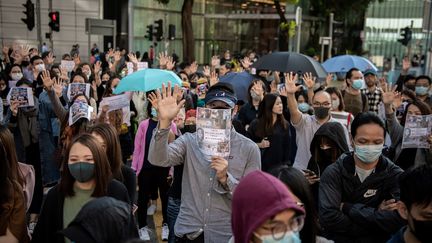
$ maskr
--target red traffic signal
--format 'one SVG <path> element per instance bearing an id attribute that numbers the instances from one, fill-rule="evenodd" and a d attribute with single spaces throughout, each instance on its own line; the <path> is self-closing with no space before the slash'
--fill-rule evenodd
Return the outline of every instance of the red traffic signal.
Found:
<path id="1" fill-rule="evenodd" d="M 56 12 L 50 12 L 49 15 L 50 20 L 49 25 L 53 32 L 54 31 L 59 32 L 60 30 L 60 16 L 58 11 L 54 11 Z"/>

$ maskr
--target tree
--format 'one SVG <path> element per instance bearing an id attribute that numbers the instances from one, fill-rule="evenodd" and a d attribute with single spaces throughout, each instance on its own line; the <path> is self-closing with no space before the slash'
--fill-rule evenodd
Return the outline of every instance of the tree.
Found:
<path id="1" fill-rule="evenodd" d="M 288 49 L 288 35 L 286 29 L 281 26 L 287 26 L 288 24 L 288 22 L 285 16 L 285 12 L 283 10 L 282 12 L 282 7 L 279 0 L 275 0 L 274 3 L 276 9 L 280 19 L 279 32 L 278 41 L 279 39 L 279 51 L 287 51 Z"/>
<path id="2" fill-rule="evenodd" d="M 183 60 L 190 62 L 193 62 L 195 59 L 195 53 L 194 49 L 195 45 L 193 30 L 192 21 L 192 15 L 194 0 L 184 0 L 182 7 L 181 14 L 181 18 L 182 33 L 183 39 L 182 38 L 183 50 Z M 168 4 L 170 0 L 155 0 L 158 2 L 162 4 Z"/>

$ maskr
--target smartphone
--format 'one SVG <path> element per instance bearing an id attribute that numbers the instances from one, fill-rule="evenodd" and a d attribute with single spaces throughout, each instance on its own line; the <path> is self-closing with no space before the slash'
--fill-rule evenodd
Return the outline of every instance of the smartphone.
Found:
<path id="1" fill-rule="evenodd" d="M 306 174 L 308 174 L 310 176 L 314 176 L 317 174 L 315 172 L 308 169 L 303 169 L 302 171 Z"/>

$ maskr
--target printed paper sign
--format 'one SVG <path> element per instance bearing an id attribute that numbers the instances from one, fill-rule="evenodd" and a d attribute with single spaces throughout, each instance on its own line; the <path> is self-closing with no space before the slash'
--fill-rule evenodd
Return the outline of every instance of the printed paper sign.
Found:
<path id="1" fill-rule="evenodd" d="M 61 67 L 66 69 L 68 73 L 69 72 L 72 72 L 75 66 L 75 62 L 73 61 L 62 60 L 61 63 Z"/>
<path id="2" fill-rule="evenodd" d="M 83 94 L 87 97 L 90 98 L 90 84 L 80 83 L 72 83 L 68 85 L 67 96 L 69 100 L 74 99 L 72 98 L 79 94 Z"/>
<path id="3" fill-rule="evenodd" d="M 230 153 L 230 143 L 231 125 L 232 127 L 231 118 L 231 109 L 214 109 L 200 108 L 200 106 L 197 110 L 196 130 L 196 134 L 199 147 L 202 152 L 209 157 L 214 156 L 228 157 Z"/>
<path id="4" fill-rule="evenodd" d="M 146 62 L 138 62 L 137 67 L 138 68 L 137 71 L 148 68 L 148 63 Z M 127 62 L 128 75 L 132 74 L 134 72 L 133 69 L 133 63 L 131 62 Z"/>
<path id="5" fill-rule="evenodd" d="M 19 107 L 33 107 L 34 103 L 33 92 L 31 88 L 19 87 L 13 87 L 9 92 L 8 96 L 7 97 L 7 104 L 11 105 L 11 102 L 19 102 L 18 108 Z"/>
<path id="6" fill-rule="evenodd" d="M 432 115 L 407 115 L 404 129 L 403 134 L 402 149 L 407 148 L 430 148 L 430 144 L 427 141 L 432 132 Z"/>
<path id="7" fill-rule="evenodd" d="M 70 107 L 69 116 L 69 123 L 70 127 L 72 125 L 81 118 L 85 118 L 90 121 L 92 112 L 93 112 L 93 107 L 92 107 L 85 103 L 81 102 L 76 102 Z"/>
<path id="8" fill-rule="evenodd" d="M 119 95 L 108 97 L 104 97 L 100 103 L 100 107 L 107 105 L 109 106 L 108 111 L 108 112 L 111 111 L 122 109 L 122 108 L 130 106 L 130 95 L 122 94 L 124 95 Z"/>

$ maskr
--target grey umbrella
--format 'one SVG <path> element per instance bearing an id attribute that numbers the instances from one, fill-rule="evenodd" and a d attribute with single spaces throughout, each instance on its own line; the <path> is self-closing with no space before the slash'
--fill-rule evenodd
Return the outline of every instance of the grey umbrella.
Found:
<path id="1" fill-rule="evenodd" d="M 264 70 L 277 71 L 286 73 L 289 72 L 293 72 L 297 73 L 301 75 L 308 72 L 312 73 L 317 79 L 321 80 L 325 80 L 327 73 L 324 69 L 321 64 L 310 57 L 299 53 L 289 52 L 275 52 L 270 54 L 263 56 L 256 62 L 251 66 L 259 70 Z"/>

